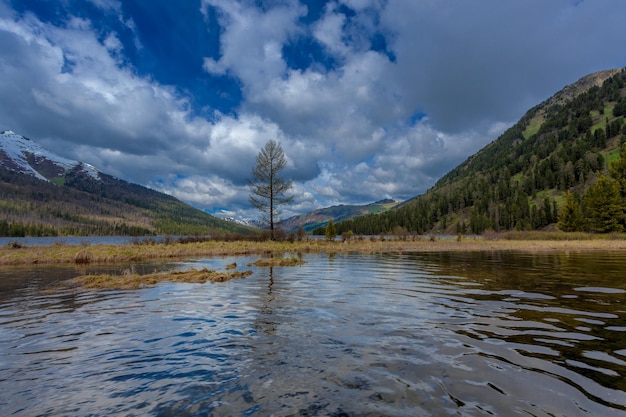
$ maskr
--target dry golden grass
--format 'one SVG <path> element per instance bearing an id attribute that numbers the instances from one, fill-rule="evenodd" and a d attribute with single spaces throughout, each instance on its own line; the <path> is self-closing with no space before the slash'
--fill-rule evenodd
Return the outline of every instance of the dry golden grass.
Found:
<path id="1" fill-rule="evenodd" d="M 155 285 L 161 282 L 182 282 L 189 283 L 224 282 L 233 279 L 243 278 L 252 274 L 252 271 L 248 271 L 240 272 L 236 271 L 230 272 L 221 272 L 205 269 L 193 269 L 185 271 L 176 271 L 165 273 L 160 273 L 141 275 L 134 273 L 127 273 L 119 275 L 111 275 L 107 274 L 95 275 L 85 275 L 77 277 L 71 280 L 70 284 L 89 289 L 137 289 Z"/>
<path id="2" fill-rule="evenodd" d="M 24 247 L 20 248 L 0 247 L 0 265 L 51 264 L 120 263 L 160 260 L 182 259 L 196 257 L 255 255 L 269 256 L 274 255 L 312 253 L 357 253 L 428 252 L 465 251 L 591 251 L 595 250 L 610 251 L 626 250 L 626 239 L 598 239 L 546 240 L 542 239 L 518 240 L 492 238 L 466 238 L 460 241 L 455 239 L 415 240 L 386 240 L 354 239 L 343 242 L 330 242 L 323 240 L 311 240 L 300 242 L 263 242 L 241 241 L 227 242 L 211 241 L 207 242 L 143 245 L 102 245 L 82 246 L 60 245 Z"/>

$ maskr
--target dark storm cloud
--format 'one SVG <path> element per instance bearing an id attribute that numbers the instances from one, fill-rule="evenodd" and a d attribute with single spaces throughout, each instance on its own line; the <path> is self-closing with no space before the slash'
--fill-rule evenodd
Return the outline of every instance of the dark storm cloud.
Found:
<path id="1" fill-rule="evenodd" d="M 546 2 L 541 0 L 512 2 L 490 0 L 474 2 L 459 1 L 437 2 L 415 2 L 391 1 L 382 13 L 382 20 L 385 27 L 396 34 L 391 43 L 399 63 L 394 69 L 400 83 L 406 87 L 404 98 L 407 106 L 414 106 L 429 114 L 431 121 L 436 128 L 447 131 L 458 131 L 475 127 L 477 122 L 515 120 L 521 113 L 587 73 L 625 65 L 621 55 L 626 34 L 626 26 L 621 23 L 626 8 L 626 4 L 616 1 L 578 3 L 567 0 Z"/>

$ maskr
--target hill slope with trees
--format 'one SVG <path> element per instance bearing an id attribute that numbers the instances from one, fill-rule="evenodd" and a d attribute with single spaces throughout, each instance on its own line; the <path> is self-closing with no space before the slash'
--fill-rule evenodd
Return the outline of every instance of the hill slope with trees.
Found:
<path id="1" fill-rule="evenodd" d="M 7 131 L 0 134 L 0 138 L 3 142 L 0 151 L 0 236 L 16 237 L 21 236 L 98 235 L 203 235 L 229 233 L 251 233 L 252 229 L 216 218 L 188 205 L 173 197 L 142 186 L 124 181 L 98 171 L 94 168 L 85 164 L 59 157 L 47 151 L 28 139 Z"/>
<path id="2" fill-rule="evenodd" d="M 599 232 L 622 231 L 624 227 L 624 211 L 626 150 L 620 158 L 620 151 L 626 139 L 626 72 L 621 68 L 592 74 L 565 88 L 546 101 L 531 109 L 513 126 L 503 133 L 500 137 L 444 176 L 426 193 L 404 203 L 395 209 L 381 214 L 365 216 L 336 224 L 338 233 L 349 231 L 360 234 L 372 234 L 402 232 L 482 233 L 486 230 L 532 230 L 558 227 L 567 231 L 590 231 Z M 568 212 L 572 212 L 573 220 L 568 218 Z"/>
<path id="3" fill-rule="evenodd" d="M 251 229 L 215 218 L 172 197 L 138 185 L 129 183 L 101 173 L 99 182 L 81 173 L 68 173 L 64 179 L 64 185 L 58 185 L 0 167 L 0 236 L 116 235 L 205 235 L 217 233 L 250 233 Z"/>

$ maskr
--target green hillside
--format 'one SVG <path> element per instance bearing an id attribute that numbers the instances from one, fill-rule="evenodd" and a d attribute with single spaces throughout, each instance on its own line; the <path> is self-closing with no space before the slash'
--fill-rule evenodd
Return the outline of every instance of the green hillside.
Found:
<path id="1" fill-rule="evenodd" d="M 101 173 L 100 180 L 95 180 L 85 173 L 78 170 L 71 171 L 52 183 L 0 167 L 0 236 L 46 236 L 69 235 L 202 235 L 231 232 L 250 233 L 251 229 L 215 218 L 172 197 L 138 185 L 129 183 Z"/>
<path id="2" fill-rule="evenodd" d="M 351 230 L 355 233 L 366 234 L 390 233 L 396 230 L 423 233 L 431 231 L 449 233 L 481 233 L 487 230 L 532 230 L 556 227 L 565 204 L 576 204 L 584 220 L 574 229 L 597 231 L 620 231 L 621 227 L 601 227 L 593 216 L 595 190 L 598 179 L 609 175 L 611 163 L 619 158 L 619 151 L 626 138 L 626 73 L 622 68 L 592 74 L 565 88 L 548 100 L 529 110 L 520 120 L 497 139 L 444 176 L 425 194 L 403 203 L 398 208 L 382 214 L 365 216 L 336 224 L 338 233 Z M 600 181 L 597 187 L 619 185 L 622 178 L 608 178 L 610 184 Z M 622 225 L 624 198 L 620 196 L 621 214 L 614 214 Z"/>

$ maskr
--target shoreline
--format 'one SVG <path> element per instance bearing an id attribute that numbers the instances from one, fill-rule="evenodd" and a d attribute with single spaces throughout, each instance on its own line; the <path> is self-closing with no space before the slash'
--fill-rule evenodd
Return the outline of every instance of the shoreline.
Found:
<path id="1" fill-rule="evenodd" d="M 510 251 L 537 252 L 553 252 L 626 251 L 626 240 L 618 239 L 574 240 L 526 240 L 490 239 L 479 237 L 459 240 L 454 239 L 418 240 L 385 240 L 355 239 L 344 241 L 307 240 L 299 242 L 210 241 L 189 243 L 124 244 L 109 245 L 101 244 L 74 246 L 67 245 L 35 246 L 15 248 L 6 246 L 0 248 L 0 267 L 23 265 L 93 264 L 102 263 L 122 263 L 180 259 L 202 257 L 260 255 L 319 253 L 337 254 L 358 253 L 364 254 L 387 253 Z"/>

